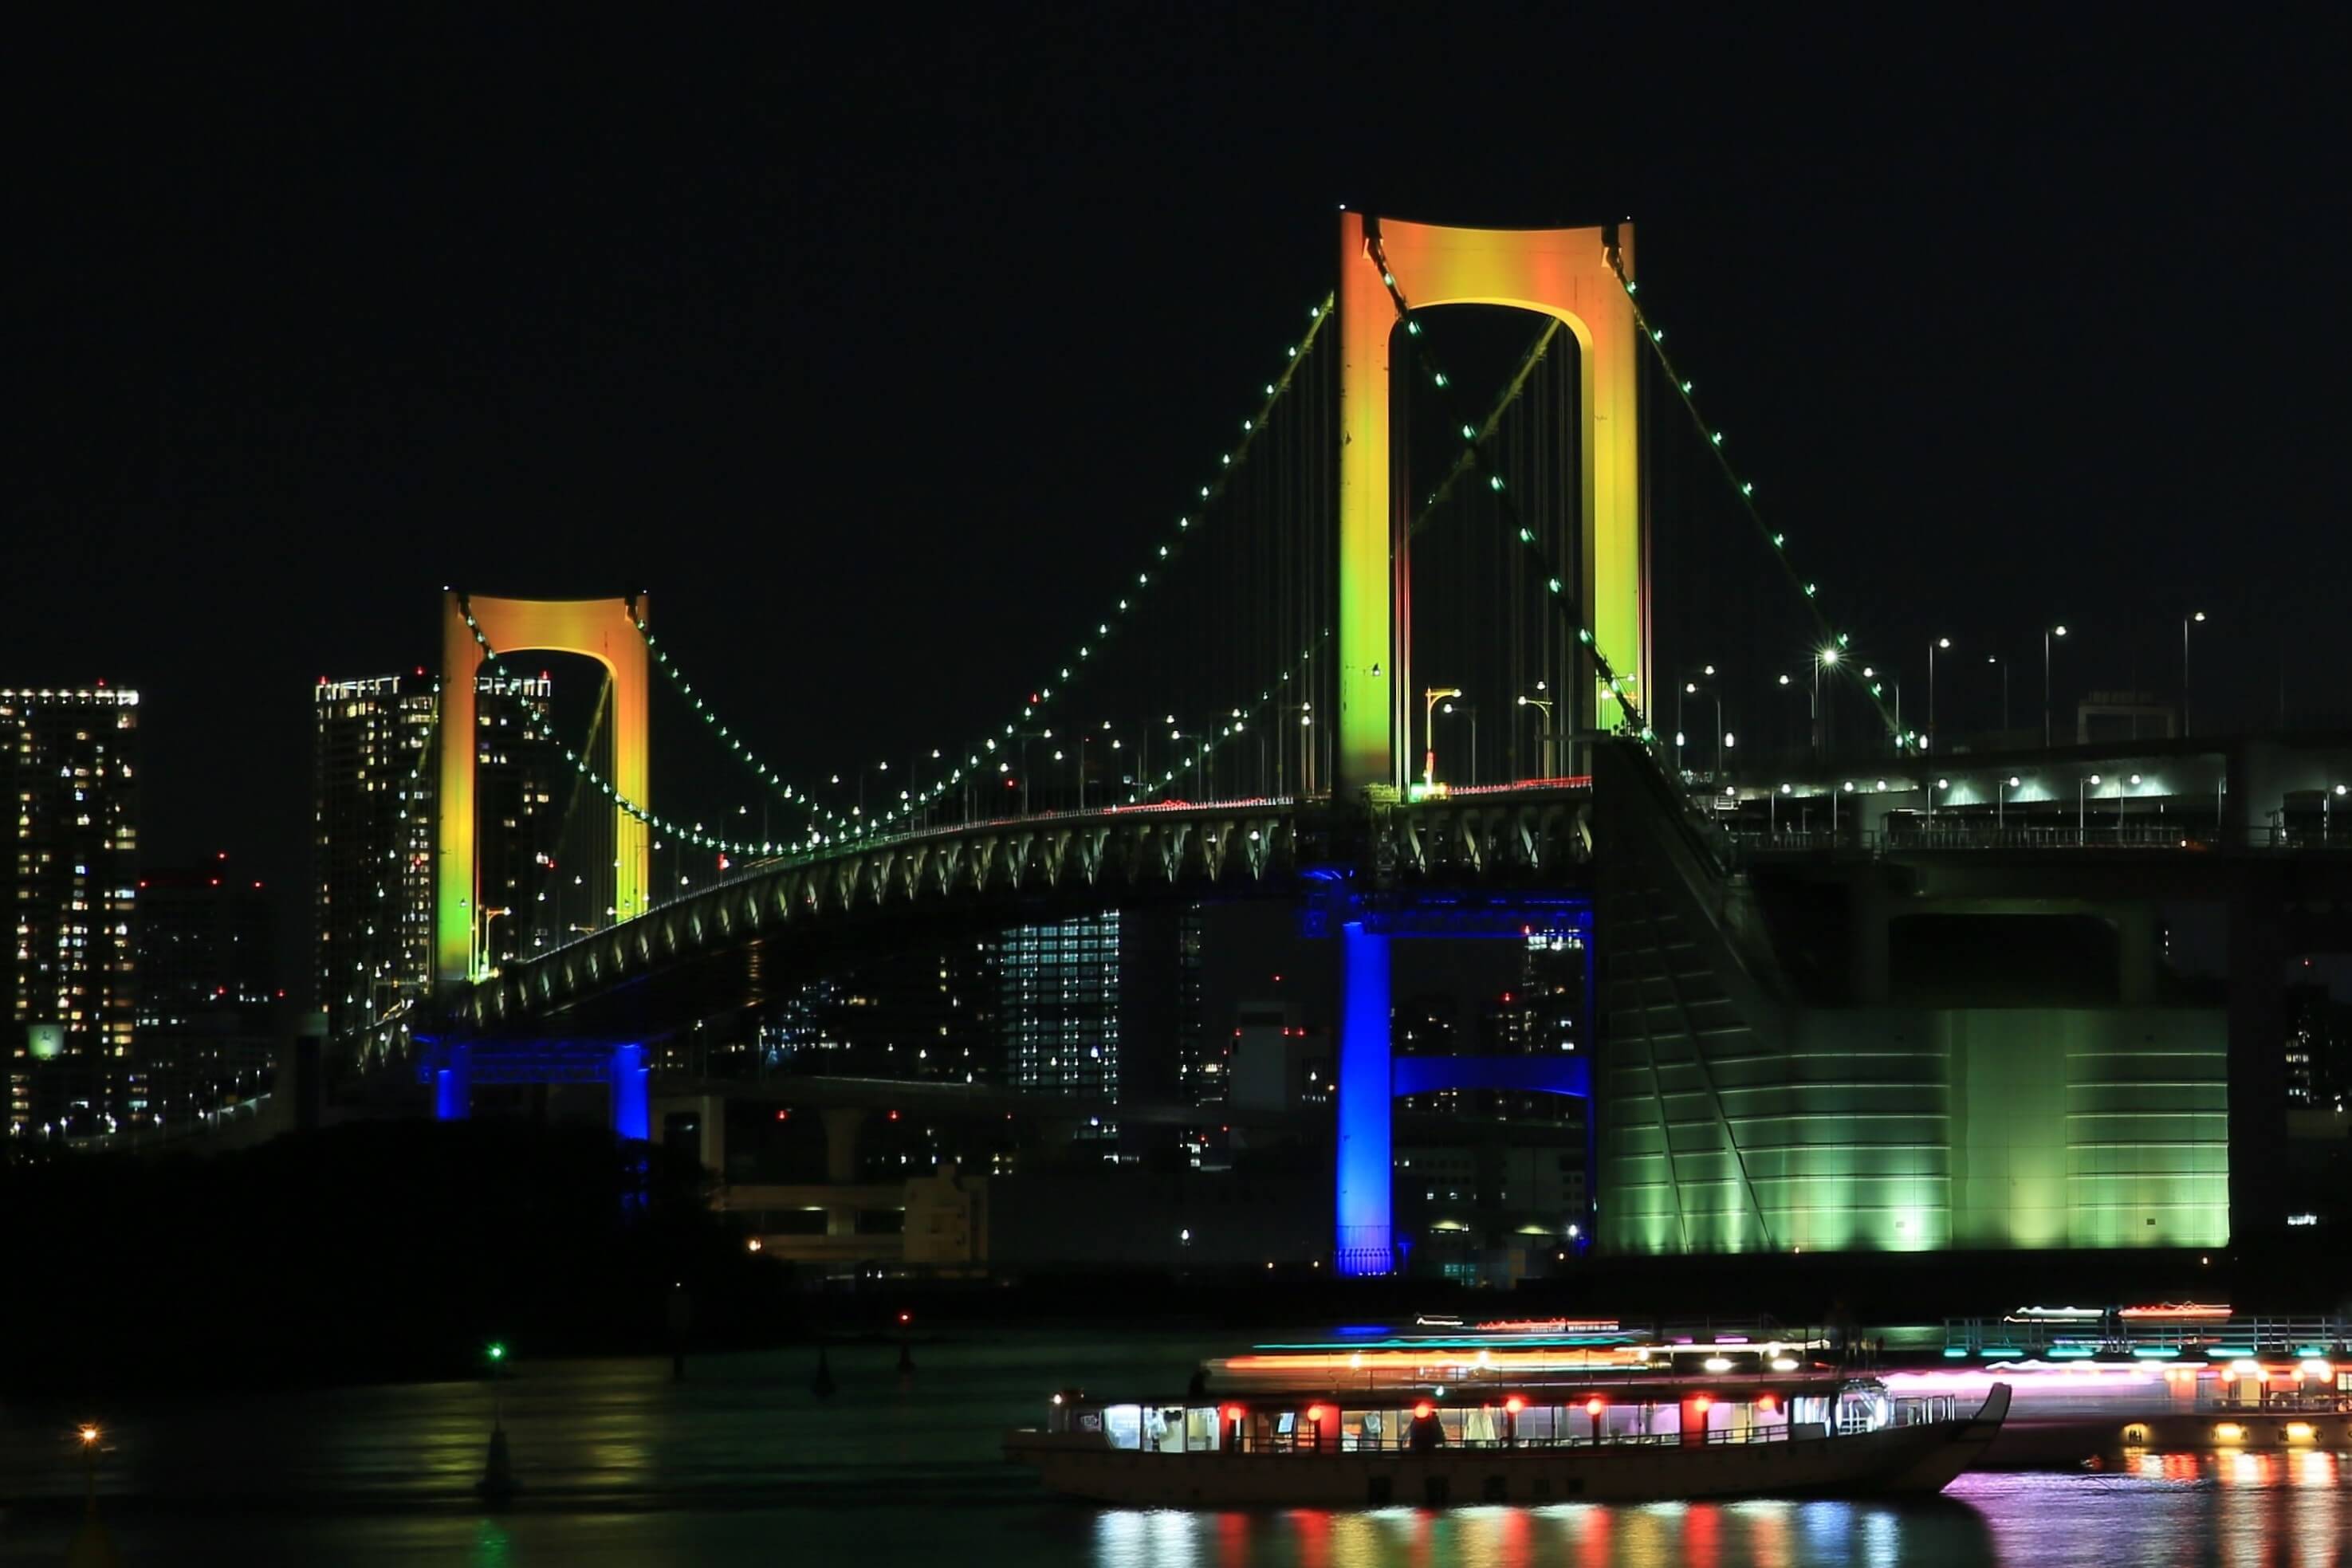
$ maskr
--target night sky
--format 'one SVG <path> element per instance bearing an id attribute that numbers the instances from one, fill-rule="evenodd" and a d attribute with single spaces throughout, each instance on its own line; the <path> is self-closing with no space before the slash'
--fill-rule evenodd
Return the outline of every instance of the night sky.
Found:
<path id="1" fill-rule="evenodd" d="M 111 680 L 145 692 L 148 845 L 159 864 L 224 847 L 288 883 L 304 871 L 310 683 L 432 661 L 440 586 L 544 596 L 650 590 L 667 643 L 766 756 L 815 772 L 922 732 L 968 737 L 1059 652 L 1198 476 L 1331 276 L 1335 205 L 1496 226 L 1637 219 L 1643 295 L 1708 382 L 1709 406 L 1875 632 L 1907 645 L 1937 631 L 2028 653 L 2047 615 L 2079 622 L 2085 683 L 2171 689 L 2181 611 L 2208 609 L 2200 705 L 2274 713 L 2282 665 L 2299 712 L 2352 709 L 2342 691 L 2342 100 L 2330 47 L 2252 26 L 1993 34 L 1982 7 L 1895 30 L 1691 18 L 1642 31 L 1599 9 L 1462 7 L 1435 27 L 1382 20 L 1378 9 L 979 11 L 793 5 L 740 31 L 662 10 L 622 26 L 587 12 L 437 32 L 312 7 L 250 28 L 215 16 L 48 20 L 14 40 L 12 419 L 0 684 Z"/>

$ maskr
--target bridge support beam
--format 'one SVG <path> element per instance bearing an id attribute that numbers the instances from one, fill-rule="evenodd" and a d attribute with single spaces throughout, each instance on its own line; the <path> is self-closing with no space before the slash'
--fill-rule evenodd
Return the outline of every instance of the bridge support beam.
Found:
<path id="1" fill-rule="evenodd" d="M 445 1048 L 443 1064 L 434 1072 L 435 1112 L 437 1121 L 466 1120 L 470 1115 L 470 1095 L 472 1077 L 471 1047 L 462 1044 L 453 1044 Z"/>
<path id="2" fill-rule="evenodd" d="M 643 1044 L 622 1044 L 614 1049 L 609 1068 L 610 1095 L 610 1124 L 614 1134 L 625 1140 L 642 1142 L 651 1140 L 651 1124 L 649 1091 L 649 1071 Z"/>
<path id="3" fill-rule="evenodd" d="M 1337 1211 L 1334 1267 L 1343 1276 L 1387 1275 L 1394 1270 L 1391 1152 L 1391 1028 L 1390 936 L 1367 930 L 1362 921 L 1351 921 L 1341 926 L 1341 1004 L 1337 1078 L 1338 1100 Z"/>

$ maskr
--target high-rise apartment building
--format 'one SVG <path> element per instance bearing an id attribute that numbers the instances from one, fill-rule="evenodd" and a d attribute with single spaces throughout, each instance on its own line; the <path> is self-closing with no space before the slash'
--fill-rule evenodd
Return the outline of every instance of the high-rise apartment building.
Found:
<path id="1" fill-rule="evenodd" d="M 420 674 L 320 683 L 314 689 L 313 997 L 331 1035 L 342 1035 L 394 1013 L 426 994 L 432 975 L 433 823 L 430 808 L 434 781 L 431 759 L 437 709 L 433 683 Z"/>
<path id="2" fill-rule="evenodd" d="M 238 873 L 225 853 L 194 869 L 149 871 L 138 883 L 137 950 L 140 983 L 136 1047 L 151 1118 L 169 1127 L 249 1099 L 270 1089 L 284 993 L 277 982 L 277 908 L 262 882 Z"/>
<path id="3" fill-rule="evenodd" d="M 8 973 L 7 1050 L 10 1133 L 16 1136 L 85 1136 L 120 1130 L 141 1117 L 145 1097 L 134 1052 L 136 979 L 134 936 L 138 842 L 136 819 L 138 693 L 99 685 L 77 688 L 0 690 L 0 760 L 15 811 L 6 874 L 14 940 Z"/>
<path id="4" fill-rule="evenodd" d="M 314 690 L 314 995 L 333 1035 L 386 1019 L 429 991 L 433 972 L 436 684 L 421 674 L 320 682 Z M 549 676 L 477 675 L 477 955 L 486 967 L 515 960 L 562 937 L 543 893 L 554 866 L 561 746 L 554 734 Z"/>

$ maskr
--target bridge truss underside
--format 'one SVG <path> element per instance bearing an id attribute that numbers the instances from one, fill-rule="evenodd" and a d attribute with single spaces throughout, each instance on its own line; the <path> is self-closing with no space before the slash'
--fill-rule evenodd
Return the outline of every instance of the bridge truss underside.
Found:
<path id="1" fill-rule="evenodd" d="M 918 835 L 806 860 L 756 864 L 717 884 L 473 986 L 449 1008 L 445 1023 L 454 1036 L 522 1035 L 548 1029 L 624 1029 L 647 1042 L 762 999 L 753 953 L 777 943 L 827 943 L 924 920 L 1016 920 L 1143 902 L 1296 895 L 1313 869 L 1367 852 L 1402 885 L 1524 883 L 1579 875 L 1591 847 L 1584 790 L 1569 788 L 1498 792 L 1492 797 L 1400 807 L 1370 824 L 1371 844 L 1321 804 L 1270 801 L 1216 808 L 1134 810 L 1013 821 Z"/>

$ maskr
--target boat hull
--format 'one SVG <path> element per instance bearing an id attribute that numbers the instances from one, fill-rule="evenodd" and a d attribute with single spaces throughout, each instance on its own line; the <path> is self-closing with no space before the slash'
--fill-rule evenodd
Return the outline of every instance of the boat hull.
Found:
<path id="1" fill-rule="evenodd" d="M 1426 1453 L 1159 1453 L 1116 1449 L 1075 1434 L 1015 1433 L 1006 1440 L 1006 1457 L 1031 1466 L 1052 1490 L 1100 1502 L 1134 1506 L 1283 1506 L 1344 1507 L 1496 1503 L 1533 1504 L 1570 1500 L 1638 1501 L 1811 1495 L 1871 1496 L 1928 1495 L 1940 1491 L 1982 1453 L 2000 1427 L 1998 1418 L 1937 1422 L 1849 1436 L 1681 1447 L 1630 1443 L 1516 1448 L 1453 1448 Z"/>

